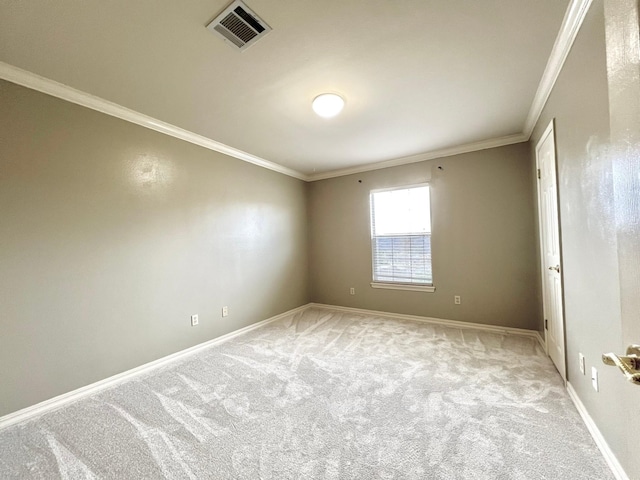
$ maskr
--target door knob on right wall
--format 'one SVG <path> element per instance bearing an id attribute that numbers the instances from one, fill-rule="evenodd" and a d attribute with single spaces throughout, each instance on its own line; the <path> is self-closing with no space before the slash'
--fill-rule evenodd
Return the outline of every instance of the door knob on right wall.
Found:
<path id="1" fill-rule="evenodd" d="M 627 349 L 625 356 L 619 356 L 613 353 L 607 353 L 602 355 L 603 363 L 610 366 L 617 366 L 622 372 L 627 380 L 636 385 L 640 385 L 640 345 L 630 345 Z"/>

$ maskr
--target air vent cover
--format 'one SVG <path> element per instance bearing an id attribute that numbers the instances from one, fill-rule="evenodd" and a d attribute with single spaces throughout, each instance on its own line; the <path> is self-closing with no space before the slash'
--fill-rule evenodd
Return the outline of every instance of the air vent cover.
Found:
<path id="1" fill-rule="evenodd" d="M 242 51 L 255 43 L 261 38 L 271 31 L 270 27 L 240 0 L 235 0 L 218 16 L 213 21 L 207 25 L 207 29 L 211 30 L 219 35 L 231 45 Z"/>

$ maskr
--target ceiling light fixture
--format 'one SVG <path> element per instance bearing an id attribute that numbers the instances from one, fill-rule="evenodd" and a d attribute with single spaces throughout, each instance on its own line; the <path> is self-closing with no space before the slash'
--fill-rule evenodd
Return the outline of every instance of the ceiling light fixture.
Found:
<path id="1" fill-rule="evenodd" d="M 343 98 L 336 94 L 326 93 L 317 96 L 312 103 L 312 107 L 315 113 L 321 117 L 328 118 L 338 115 L 343 109 L 345 102 Z"/>

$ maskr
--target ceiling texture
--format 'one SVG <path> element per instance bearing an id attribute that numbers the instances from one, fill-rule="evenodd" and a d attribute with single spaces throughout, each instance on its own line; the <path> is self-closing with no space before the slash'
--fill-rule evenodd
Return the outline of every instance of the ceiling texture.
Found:
<path id="1" fill-rule="evenodd" d="M 231 0 L 28 0 L 0 0 L 0 61 L 108 101 L 292 170 L 311 180 L 328 172 L 364 170 L 379 162 L 397 162 L 467 145 L 504 144 L 526 140 L 526 123 L 557 38 L 570 7 L 569 0 L 251 0 L 244 2 L 274 30 L 242 53 L 205 27 Z M 314 97 L 323 92 L 339 93 L 347 102 L 342 114 L 330 120 L 316 116 L 310 107 Z"/>

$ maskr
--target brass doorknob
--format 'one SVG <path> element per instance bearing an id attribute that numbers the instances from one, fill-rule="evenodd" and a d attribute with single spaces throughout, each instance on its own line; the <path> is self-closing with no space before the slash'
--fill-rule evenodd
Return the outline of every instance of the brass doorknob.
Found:
<path id="1" fill-rule="evenodd" d="M 616 366 L 620 369 L 629 382 L 640 385 L 640 345 L 631 345 L 627 349 L 626 356 L 619 356 L 613 353 L 602 354 L 602 361 L 607 365 Z"/>

